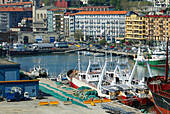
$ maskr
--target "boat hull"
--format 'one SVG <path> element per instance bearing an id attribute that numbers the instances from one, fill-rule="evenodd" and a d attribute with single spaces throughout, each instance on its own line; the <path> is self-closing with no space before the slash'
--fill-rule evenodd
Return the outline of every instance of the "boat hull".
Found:
<path id="1" fill-rule="evenodd" d="M 167 104 L 170 103 L 170 99 L 163 96 L 157 94 L 151 91 L 152 93 L 153 98 L 155 106 L 156 106 L 156 109 L 157 107 L 159 111 L 163 114 L 170 114 L 170 106 Z"/>
<path id="2" fill-rule="evenodd" d="M 77 79 L 78 78 L 72 77 L 71 80 L 68 76 L 67 78 L 69 81 L 70 86 L 76 89 L 82 86 L 84 86 L 92 88 L 92 89 L 97 91 L 99 96 L 107 98 L 110 98 L 110 96 L 102 93 L 100 92 L 102 91 L 90 85 L 89 84 Z"/>
<path id="3" fill-rule="evenodd" d="M 122 102 L 122 103 L 126 105 L 131 106 L 133 105 L 133 98 L 126 97 L 122 95 L 118 95 L 120 96 L 117 96 L 118 100 Z"/>
<path id="4" fill-rule="evenodd" d="M 148 105 L 146 104 L 150 103 L 150 101 L 147 97 L 143 98 L 141 98 L 138 97 L 136 98 L 138 102 L 139 100 L 140 105 Z"/>
<path id="5" fill-rule="evenodd" d="M 165 67 L 166 61 L 164 60 L 151 60 L 151 59 L 148 61 L 150 66 L 155 67 Z M 138 65 L 144 65 L 144 62 L 138 62 Z M 134 60 L 135 62 L 137 61 L 135 60 Z"/>

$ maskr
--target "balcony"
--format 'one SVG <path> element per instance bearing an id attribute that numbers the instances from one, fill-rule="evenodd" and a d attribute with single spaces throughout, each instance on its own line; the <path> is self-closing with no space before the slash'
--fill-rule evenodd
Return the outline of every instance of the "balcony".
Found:
<path id="1" fill-rule="evenodd" d="M 125 28 L 128 30 L 132 30 L 132 28 Z"/>
<path id="2" fill-rule="evenodd" d="M 125 34 L 132 34 L 132 32 L 128 32 Z"/>
<path id="3" fill-rule="evenodd" d="M 132 28 L 135 30 L 136 30 L 140 29 L 137 27 Z"/>

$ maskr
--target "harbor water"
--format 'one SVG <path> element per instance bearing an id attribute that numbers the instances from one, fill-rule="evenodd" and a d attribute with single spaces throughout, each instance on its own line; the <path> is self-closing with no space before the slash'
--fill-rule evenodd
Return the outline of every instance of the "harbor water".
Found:
<path id="1" fill-rule="evenodd" d="M 56 76 L 60 73 L 64 71 L 67 71 L 71 69 L 77 69 L 78 71 L 78 58 L 77 54 L 73 53 L 69 53 L 67 54 L 50 54 L 46 55 L 28 56 L 21 56 L 11 57 L 11 60 L 14 62 L 20 63 L 21 65 L 21 70 L 28 71 L 35 66 L 41 65 L 41 67 L 46 68 L 49 70 L 49 73 L 52 77 L 52 75 L 56 75 Z M 95 60 L 100 62 L 102 67 L 103 64 L 104 66 L 105 57 L 98 57 L 94 58 L 93 56 L 88 56 L 80 55 L 81 70 L 85 71 L 86 70 L 88 65 L 89 59 L 92 60 L 96 59 Z M 135 72 L 135 76 L 137 79 L 143 76 L 149 76 L 148 70 L 146 66 L 142 66 L 138 65 L 136 70 Z M 165 70 L 166 69 L 162 68 L 151 67 L 151 71 L 153 76 L 158 75 L 165 75 Z M 126 59 L 127 58 L 123 57 L 112 56 L 112 60 L 115 61 L 119 59 L 121 61 L 125 61 Z M 133 70 L 134 62 L 132 59 L 128 58 L 129 63 L 131 67 Z M 110 56 L 107 56 L 108 60 L 110 59 Z M 169 74 L 170 76 L 170 72 L 169 70 Z"/>

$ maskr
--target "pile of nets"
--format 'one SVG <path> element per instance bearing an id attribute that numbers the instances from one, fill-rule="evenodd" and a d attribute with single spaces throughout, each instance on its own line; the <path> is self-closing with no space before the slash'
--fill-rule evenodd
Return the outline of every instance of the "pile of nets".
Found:
<path id="1" fill-rule="evenodd" d="M 40 88 L 42 92 L 52 95 L 53 97 L 58 99 L 62 101 L 67 101 L 68 96 L 70 99 L 76 99 L 82 102 L 83 102 L 83 99 L 76 97 L 71 94 L 69 94 L 59 89 L 52 87 L 50 85 L 43 83 L 39 83 L 45 85 L 50 88 L 60 92 L 64 95 L 67 97 L 65 97 L 59 94 L 58 93 L 48 89 L 40 85 L 39 84 L 39 88 Z M 72 103 L 76 105 L 83 106 L 81 107 L 89 108 L 87 106 L 78 102 L 74 100 L 72 100 Z"/>
<path id="2" fill-rule="evenodd" d="M 97 91 L 93 90 L 89 87 L 83 86 L 82 86 L 77 89 L 77 90 L 74 94 L 75 96 L 80 98 L 84 100 L 98 99 L 99 99 Z"/>

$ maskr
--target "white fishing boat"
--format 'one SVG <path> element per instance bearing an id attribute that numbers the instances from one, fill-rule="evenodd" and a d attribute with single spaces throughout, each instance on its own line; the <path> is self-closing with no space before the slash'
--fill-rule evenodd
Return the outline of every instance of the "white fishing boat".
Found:
<path id="1" fill-rule="evenodd" d="M 147 104 L 149 100 L 147 96 L 149 92 L 148 93 L 148 89 L 145 86 L 146 77 L 142 77 L 140 81 L 136 81 L 134 78 L 134 73 L 137 67 L 138 62 L 146 62 L 147 64 L 148 70 L 151 78 L 152 75 L 151 72 L 148 62 L 149 61 L 144 61 L 146 60 L 142 57 L 144 56 L 138 56 L 138 58 L 137 57 L 136 62 L 132 71 L 131 70 L 127 60 L 125 61 L 127 62 L 120 62 L 118 61 L 115 69 L 114 72 L 112 71 L 113 74 L 112 83 L 106 86 L 102 84 L 104 80 L 102 80 L 105 76 L 104 73 L 102 73 L 101 77 L 101 81 L 99 81 L 99 85 L 100 84 L 98 88 L 103 91 L 101 92 L 104 93 L 109 94 L 111 98 L 117 98 L 123 103 L 127 105 L 135 105 L 137 104 L 146 105 L 146 102 Z M 104 72 L 108 72 L 107 71 L 103 69 L 103 72 Z"/>
<path id="2" fill-rule="evenodd" d="M 37 68 L 34 64 L 34 68 L 32 69 L 30 69 L 29 74 L 33 76 L 35 76 L 35 78 L 41 78 L 39 77 L 46 78 L 49 76 L 48 69 L 42 68 L 41 69 L 40 64 Z"/>
<path id="3" fill-rule="evenodd" d="M 68 74 L 67 78 L 70 82 L 69 81 L 70 86 L 75 87 L 73 88 L 77 88 L 83 86 L 90 87 L 92 89 L 97 91 L 99 96 L 105 97 L 109 98 L 109 96 L 100 92 L 102 91 L 97 88 L 97 86 L 99 81 L 100 75 L 101 77 L 102 68 L 100 62 L 94 59 L 93 61 L 89 59 L 89 63 L 86 71 L 81 71 L 80 68 L 80 57 L 78 53 L 78 64 L 79 68 L 78 72 L 77 70 L 72 70 L 68 71 L 68 73 L 66 74 Z"/>

